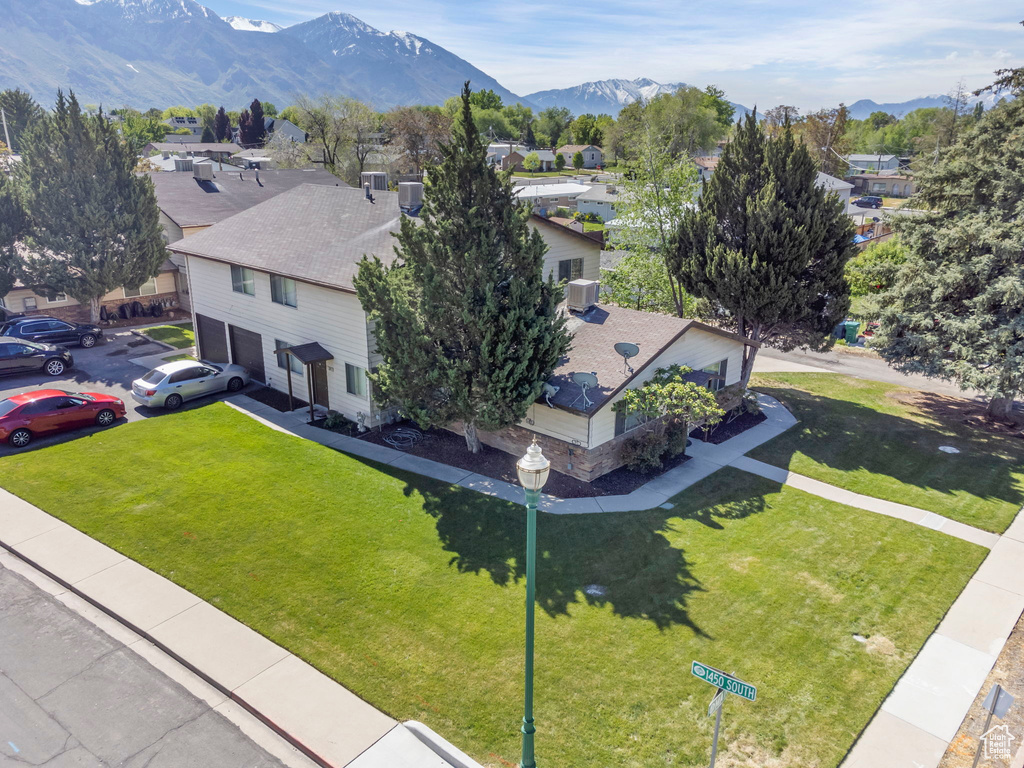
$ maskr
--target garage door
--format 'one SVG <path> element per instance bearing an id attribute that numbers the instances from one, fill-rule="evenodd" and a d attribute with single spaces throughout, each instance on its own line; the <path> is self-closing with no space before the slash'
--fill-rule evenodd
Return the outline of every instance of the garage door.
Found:
<path id="1" fill-rule="evenodd" d="M 199 314 L 195 314 L 196 324 L 197 340 L 200 358 L 213 362 L 229 363 L 228 349 L 224 323 L 209 317 Z"/>
<path id="2" fill-rule="evenodd" d="M 263 348 L 261 335 L 229 324 L 228 328 L 233 362 L 248 369 L 252 379 L 265 383 L 265 374 Z"/>

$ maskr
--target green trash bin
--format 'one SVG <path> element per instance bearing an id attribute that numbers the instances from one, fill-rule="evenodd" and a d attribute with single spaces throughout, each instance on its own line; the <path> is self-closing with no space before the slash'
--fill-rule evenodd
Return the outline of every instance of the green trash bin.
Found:
<path id="1" fill-rule="evenodd" d="M 849 321 L 849 320 L 844 323 L 845 329 L 845 338 L 848 344 L 854 344 L 857 342 L 860 325 L 860 321 Z"/>

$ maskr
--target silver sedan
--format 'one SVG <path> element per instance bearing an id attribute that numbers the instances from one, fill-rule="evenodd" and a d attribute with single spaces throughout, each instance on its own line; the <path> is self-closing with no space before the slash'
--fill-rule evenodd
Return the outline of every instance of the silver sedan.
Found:
<path id="1" fill-rule="evenodd" d="M 249 373 L 244 367 L 232 364 L 217 364 L 205 361 L 183 360 L 164 364 L 154 369 L 132 383 L 132 397 L 137 402 L 148 407 L 161 407 L 171 410 L 177 409 L 187 400 L 222 391 L 235 392 L 241 390 L 249 381 Z"/>

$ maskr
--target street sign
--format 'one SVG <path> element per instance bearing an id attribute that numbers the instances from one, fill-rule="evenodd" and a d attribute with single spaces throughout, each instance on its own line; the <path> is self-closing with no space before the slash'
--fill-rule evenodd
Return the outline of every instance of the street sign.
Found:
<path id="1" fill-rule="evenodd" d="M 708 717 L 714 715 L 717 711 L 721 709 L 726 693 L 725 689 L 719 689 L 709 705 L 708 710 Z"/>
<path id="2" fill-rule="evenodd" d="M 728 692 L 750 701 L 756 701 L 756 687 L 709 666 L 693 661 L 691 668 L 691 673 L 700 679 L 716 687 L 721 688 Z"/>

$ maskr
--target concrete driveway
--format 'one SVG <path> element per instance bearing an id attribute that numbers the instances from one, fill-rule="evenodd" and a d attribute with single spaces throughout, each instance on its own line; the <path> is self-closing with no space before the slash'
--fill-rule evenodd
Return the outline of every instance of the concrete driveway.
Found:
<path id="1" fill-rule="evenodd" d="M 113 329 L 105 332 L 106 341 L 90 349 L 70 347 L 74 360 L 74 368 L 61 377 L 51 377 L 41 372 L 14 375 L 0 378 L 0 400 L 15 394 L 46 388 L 60 389 L 71 392 L 98 392 L 115 395 L 125 402 L 128 414 L 118 424 L 166 414 L 164 410 L 139 406 L 131 397 L 131 382 L 143 374 L 146 368 L 130 361 L 135 358 L 164 353 L 172 356 L 176 351 L 158 343 L 147 340 L 130 329 Z M 0 443 L 0 456 L 22 451 L 36 449 L 62 442 L 87 436 L 99 430 L 99 427 L 89 427 L 72 431 L 36 437 L 28 448 L 17 451 L 4 443 Z M 187 402 L 181 410 L 200 407 L 218 399 L 223 395 L 212 395 Z M 106 429 L 117 429 L 116 424 Z"/>

